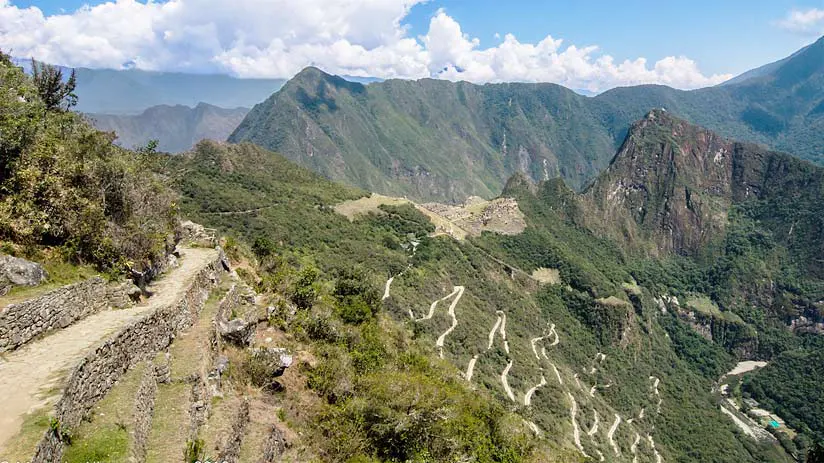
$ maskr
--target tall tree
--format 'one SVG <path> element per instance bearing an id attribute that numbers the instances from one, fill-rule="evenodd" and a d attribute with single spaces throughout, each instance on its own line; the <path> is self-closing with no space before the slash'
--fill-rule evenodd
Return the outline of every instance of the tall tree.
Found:
<path id="1" fill-rule="evenodd" d="M 32 58 L 32 77 L 41 98 L 48 110 L 67 110 L 77 104 L 77 97 L 74 92 L 76 88 L 76 73 L 73 69 L 68 79 L 64 81 L 63 71 L 59 67 L 43 63 L 38 62 Z"/>

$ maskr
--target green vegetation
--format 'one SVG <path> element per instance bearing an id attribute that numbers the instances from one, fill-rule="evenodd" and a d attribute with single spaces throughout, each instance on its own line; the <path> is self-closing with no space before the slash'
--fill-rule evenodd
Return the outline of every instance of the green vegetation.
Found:
<path id="1" fill-rule="evenodd" d="M 286 421 L 307 436 L 304 441 L 320 459 L 340 461 L 406 461 L 472 458 L 482 461 L 539 461 L 548 454 L 558 461 L 579 461 L 579 453 L 572 445 L 567 390 L 555 381 L 535 394 L 532 407 L 514 407 L 514 415 L 501 404 L 512 405 L 501 387 L 501 372 L 512 358 L 508 381 L 521 404 L 523 394 L 540 380 L 540 367 L 551 368 L 534 356 L 529 342 L 555 324 L 562 342 L 547 349 L 566 384 L 574 383 L 573 374 L 590 365 L 598 351 L 609 357 L 596 375 L 579 377 L 585 385 L 621 385 L 600 389 L 594 398 L 570 388 L 579 401 L 581 426 L 590 426 L 594 409 L 604 419 L 618 413 L 625 419 L 656 408 L 648 377 L 661 377 L 662 415 L 637 422 L 637 431 L 653 433 L 666 461 L 756 461 L 760 458 L 782 461 L 781 451 L 737 439 L 730 419 L 720 414 L 711 391 L 713 382 L 734 363 L 731 354 L 696 334 L 673 314 L 661 314 L 653 298 L 675 286 L 693 292 L 701 280 L 699 270 L 682 276 L 689 260 L 649 261 L 628 256 L 621 247 L 588 231 L 574 193 L 559 182 L 547 182 L 535 189 L 522 179 L 509 182 L 506 195 L 517 197 L 529 225 L 522 235 L 504 236 L 487 233 L 460 243 L 446 237 L 430 238 L 431 224 L 410 205 L 385 207 L 352 220 L 333 211 L 334 205 L 365 193 L 338 186 L 295 166 L 278 155 L 247 145 L 202 143 L 192 154 L 168 159 L 166 167 L 184 193 L 181 202 L 185 214 L 232 237 L 229 253 L 243 260 L 240 242 L 253 243 L 247 258 L 255 260 L 254 272 L 243 272 L 258 291 L 273 298 L 277 311 L 270 321 L 311 351 L 313 360 L 299 368 L 309 392 L 321 403 L 286 414 Z M 423 317 L 432 301 L 445 297 L 456 284 L 467 288 L 456 309 L 457 325 L 444 341 L 444 360 L 436 359 L 435 339 L 452 325 L 443 301 L 430 321 L 409 322 L 409 312 Z M 499 340 L 487 351 L 487 339 L 498 309 L 507 313 L 508 356 Z M 539 267 L 559 269 L 561 284 L 540 287 L 529 275 Z M 459 375 L 473 356 L 478 355 L 471 388 Z M 535 439 L 517 415 L 534 422 L 548 438 Z M 608 454 L 612 447 L 602 438 L 584 444 Z M 388 277 L 396 275 L 388 300 L 378 300 Z M 618 438 L 626 447 L 632 442 L 631 428 L 621 429 Z M 411 256 L 410 235 L 420 243 Z M 286 383 L 286 394 L 294 393 L 295 383 Z M 639 287 L 624 288 L 633 279 Z"/>
<path id="2" fill-rule="evenodd" d="M 809 337 L 801 348 L 786 351 L 777 356 L 768 366 L 745 378 L 743 390 L 768 409 L 772 410 L 784 419 L 790 427 L 806 434 L 815 441 L 824 441 L 824 391 L 821 386 L 821 379 L 824 374 L 824 343 L 814 335 Z"/>
<path id="3" fill-rule="evenodd" d="M 824 163 L 824 117 L 821 78 L 824 73 L 824 38 L 761 76 L 734 84 L 687 91 L 652 85 L 617 88 L 590 98 L 553 84 L 527 84 L 513 83 L 478 85 L 427 79 L 418 81 L 391 80 L 364 86 L 307 67 L 267 100 L 253 109 L 229 139 L 233 142 L 248 141 L 279 153 L 332 179 L 384 194 L 427 200 L 461 202 L 469 195 L 495 197 L 513 173 L 524 171 L 533 179 L 561 177 L 576 190 L 581 190 L 606 167 L 634 121 L 657 107 L 735 139 L 765 144 L 818 163 Z"/>
<path id="4" fill-rule="evenodd" d="M 103 269 L 118 271 L 132 268 L 138 271 L 148 266 L 165 251 L 166 238 L 172 232 L 175 213 L 172 191 L 157 177 L 151 174 L 152 154 L 125 151 L 113 145 L 109 136 L 89 127 L 79 115 L 65 110 L 74 103 L 74 80 L 63 82 L 61 71 L 49 66 L 37 64 L 34 77 L 27 77 L 22 70 L 7 63 L 0 63 L 0 132 L 4 136 L 0 148 L 0 239 L 26 246 L 55 246 L 68 261 L 93 264 Z"/>

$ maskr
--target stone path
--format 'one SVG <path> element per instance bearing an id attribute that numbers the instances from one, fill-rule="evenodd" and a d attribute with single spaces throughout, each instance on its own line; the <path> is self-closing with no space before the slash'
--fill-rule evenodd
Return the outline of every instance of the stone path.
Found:
<path id="1" fill-rule="evenodd" d="M 202 269 L 217 259 L 218 254 L 215 249 L 189 248 L 182 250 L 183 256 L 179 261 L 180 266 L 172 270 L 148 288 L 154 295 L 142 304 L 129 309 L 104 311 L 88 317 L 64 329 L 48 335 L 0 358 L 0 458 L 8 440 L 17 434 L 26 414 L 55 403 L 59 396 L 59 388 L 68 373 L 90 350 L 131 322 L 156 309 L 173 303 L 180 298 L 188 286 L 188 282 Z"/>

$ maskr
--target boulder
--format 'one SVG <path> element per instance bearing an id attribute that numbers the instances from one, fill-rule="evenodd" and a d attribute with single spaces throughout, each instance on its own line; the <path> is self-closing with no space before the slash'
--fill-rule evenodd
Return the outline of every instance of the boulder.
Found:
<path id="1" fill-rule="evenodd" d="M 243 347 L 250 345 L 257 324 L 238 318 L 228 321 L 219 321 L 217 325 L 220 336 L 227 341 L 238 346 Z"/>
<path id="2" fill-rule="evenodd" d="M 217 241 L 214 230 L 208 229 L 201 225 L 187 220 L 180 223 L 179 232 L 180 241 L 186 243 L 192 243 L 200 246 L 209 247 L 214 247 L 217 243 Z"/>
<path id="3" fill-rule="evenodd" d="M 264 367 L 263 369 L 272 377 L 278 377 L 282 375 L 286 369 L 292 365 L 293 361 L 293 356 L 289 353 L 287 349 L 283 348 L 260 347 L 252 349 L 250 353 L 252 358 L 255 363 Z"/>
<path id="4" fill-rule="evenodd" d="M 39 264 L 27 260 L 6 255 L 0 255 L 0 295 L 6 294 L 13 286 L 36 286 L 44 282 L 48 279 L 48 274 L 44 268 Z"/>

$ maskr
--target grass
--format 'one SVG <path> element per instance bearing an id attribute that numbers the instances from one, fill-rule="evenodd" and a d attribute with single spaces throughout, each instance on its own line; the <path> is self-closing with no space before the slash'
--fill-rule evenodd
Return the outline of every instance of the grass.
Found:
<path id="1" fill-rule="evenodd" d="M 558 269 L 554 269 L 546 268 L 540 267 L 542 268 L 538 268 L 532 272 L 532 278 L 541 283 L 546 284 L 561 284 L 560 272 Z"/>
<path id="2" fill-rule="evenodd" d="M 63 460 L 68 463 L 84 463 L 90 461 L 124 461 L 128 455 L 131 433 L 134 427 L 134 400 L 146 367 L 146 363 L 141 363 L 125 374 L 121 379 L 99 403 L 95 408 L 89 420 L 83 422 L 76 431 L 71 446 L 67 447 Z"/>
<path id="3" fill-rule="evenodd" d="M 218 288 L 212 291 L 200 315 L 198 322 L 186 331 L 180 334 L 175 340 L 170 349 L 171 357 L 170 366 L 172 381 L 181 381 L 199 373 L 204 366 L 204 362 L 208 360 L 208 334 L 211 329 L 213 320 L 217 312 L 219 303 L 231 284 L 228 279 L 224 279 Z"/>
<path id="4" fill-rule="evenodd" d="M 232 427 L 241 402 L 239 398 L 235 395 L 231 388 L 225 387 L 223 391 L 225 396 L 222 399 L 218 398 L 214 399 L 210 411 L 210 415 L 208 421 L 200 430 L 200 437 L 204 442 L 204 450 L 208 456 L 217 455 L 220 447 L 225 444 L 225 441 Z"/>
<path id="5" fill-rule="evenodd" d="M 30 461 L 38 444 L 50 426 L 51 411 L 54 407 L 48 406 L 41 408 L 26 416 L 18 434 L 8 441 L 6 450 L 4 454 L 0 454 L 0 461 L 22 461 L 20 462 Z"/>
<path id="6" fill-rule="evenodd" d="M 696 296 L 688 299 L 685 303 L 686 307 L 706 315 L 736 323 L 743 323 L 743 320 L 735 313 L 727 311 L 721 311 L 717 304 L 708 297 L 706 296 Z"/>
<path id="7" fill-rule="evenodd" d="M 181 461 L 186 447 L 190 422 L 189 417 L 189 410 L 191 385 L 187 383 L 159 384 L 154 417 L 148 443 L 147 463 L 165 463 L 175 461 Z"/>
<path id="8" fill-rule="evenodd" d="M 410 203 L 410 201 L 402 198 L 394 198 L 374 193 L 370 196 L 354 200 L 346 201 L 336 206 L 335 211 L 340 214 L 345 216 L 353 221 L 358 215 L 366 215 L 370 213 L 380 213 L 379 206 L 386 205 L 397 206 Z"/>

